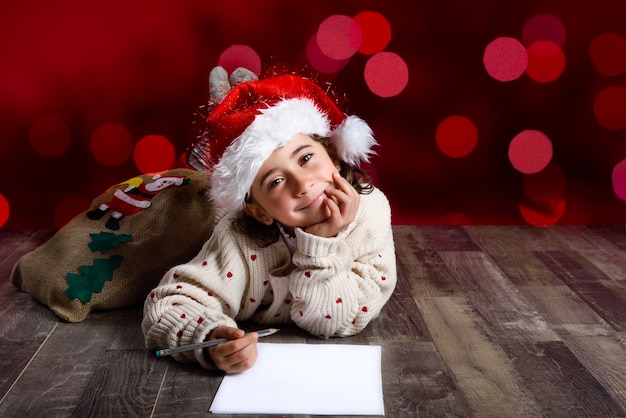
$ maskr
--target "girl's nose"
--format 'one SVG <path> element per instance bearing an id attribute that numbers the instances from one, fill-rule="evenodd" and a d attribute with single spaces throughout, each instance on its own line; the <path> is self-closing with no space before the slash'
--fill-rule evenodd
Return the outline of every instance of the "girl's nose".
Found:
<path id="1" fill-rule="evenodd" d="M 305 195 L 308 192 L 312 185 L 312 180 L 307 176 L 300 175 L 298 176 L 294 176 L 292 183 L 294 185 L 293 189 L 294 195 L 299 196 Z"/>

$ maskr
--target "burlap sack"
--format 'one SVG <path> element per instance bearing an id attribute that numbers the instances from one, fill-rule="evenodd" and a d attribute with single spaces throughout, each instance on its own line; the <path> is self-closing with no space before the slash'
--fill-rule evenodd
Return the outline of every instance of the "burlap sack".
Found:
<path id="1" fill-rule="evenodd" d="M 208 198 L 209 180 L 206 172 L 175 168 L 159 176 L 142 175 L 116 186 L 94 199 L 90 210 L 80 214 L 59 230 L 42 246 L 23 256 L 14 266 L 11 276 L 11 283 L 51 309 L 62 319 L 72 322 L 83 321 L 91 310 L 110 310 L 143 303 L 148 292 L 156 286 L 168 268 L 192 259 L 212 232 L 216 211 Z"/>

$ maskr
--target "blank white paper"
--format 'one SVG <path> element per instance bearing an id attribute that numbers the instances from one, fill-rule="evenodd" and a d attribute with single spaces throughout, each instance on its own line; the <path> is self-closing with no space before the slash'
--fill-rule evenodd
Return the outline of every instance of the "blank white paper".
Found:
<path id="1" fill-rule="evenodd" d="M 384 407 L 381 371 L 381 346 L 336 344 L 288 344 L 258 343 L 258 359 L 254 367 L 243 373 L 225 376 L 211 405 L 210 412 L 224 414 L 306 414 L 329 415 L 384 415 Z"/>

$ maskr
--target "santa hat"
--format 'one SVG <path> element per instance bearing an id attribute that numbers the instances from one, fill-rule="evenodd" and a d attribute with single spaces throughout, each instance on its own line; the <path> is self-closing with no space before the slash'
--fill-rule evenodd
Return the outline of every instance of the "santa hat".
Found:
<path id="1" fill-rule="evenodd" d="M 296 134 L 317 135 L 330 137 L 340 159 L 349 165 L 356 166 L 363 161 L 368 162 L 370 155 L 375 152 L 371 148 L 377 144 L 367 123 L 355 116 L 348 116 L 341 112 L 333 100 L 313 81 L 296 75 L 281 75 L 274 77 L 242 83 L 229 90 L 221 101 L 207 117 L 207 129 L 209 152 L 213 162 L 211 178 L 211 196 L 218 207 L 227 210 L 237 210 L 243 207 L 246 197 L 261 166 L 274 150 L 287 144 Z"/>

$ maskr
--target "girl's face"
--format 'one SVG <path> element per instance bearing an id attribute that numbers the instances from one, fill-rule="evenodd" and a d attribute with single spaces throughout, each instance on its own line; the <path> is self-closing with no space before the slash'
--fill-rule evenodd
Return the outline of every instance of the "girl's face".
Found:
<path id="1" fill-rule="evenodd" d="M 337 172 L 338 168 L 323 145 L 305 134 L 298 134 L 283 147 L 276 149 L 263 164 L 257 174 L 251 187 L 251 192 L 253 203 L 247 203 L 245 209 L 247 213 L 263 223 L 270 224 L 275 220 L 288 229 L 299 227 L 305 228 L 323 221 L 327 218 L 324 202 L 326 197 L 325 190 L 334 186 L 333 173 Z"/>

